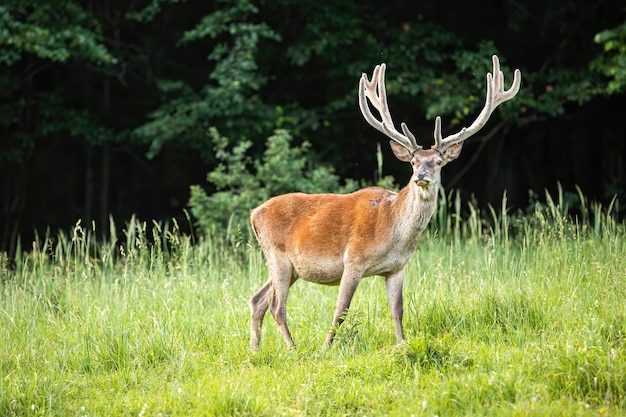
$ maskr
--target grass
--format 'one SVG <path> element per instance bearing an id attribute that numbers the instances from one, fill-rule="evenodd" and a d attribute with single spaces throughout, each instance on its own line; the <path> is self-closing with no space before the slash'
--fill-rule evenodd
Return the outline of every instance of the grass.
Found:
<path id="1" fill-rule="evenodd" d="M 258 248 L 233 239 L 201 239 L 194 243 L 174 225 L 146 224 L 131 219 L 120 236 L 112 223 L 109 242 L 95 243 L 96 230 L 77 224 L 72 233 L 37 239 L 27 253 L 16 259 L 15 269 L 9 269 L 5 258 L 0 264 L 0 416 L 164 416 L 195 415 L 218 416 L 315 416 L 362 415 L 419 416 L 626 415 L 626 229 L 609 214 L 617 209 L 584 203 L 578 217 L 570 217 L 561 195 L 523 216 L 480 212 L 470 205 L 465 216 L 453 194 L 448 205 L 443 203 L 432 227 L 409 264 L 405 286 L 405 346 L 396 346 L 382 279 L 372 278 L 362 281 L 348 316 L 331 350 L 321 349 L 334 311 L 337 289 L 298 281 L 289 295 L 289 321 L 298 349 L 289 351 L 270 315 L 265 322 L 260 352 L 250 353 L 248 342 L 249 315 L 248 299 L 266 279 L 266 268 Z"/>

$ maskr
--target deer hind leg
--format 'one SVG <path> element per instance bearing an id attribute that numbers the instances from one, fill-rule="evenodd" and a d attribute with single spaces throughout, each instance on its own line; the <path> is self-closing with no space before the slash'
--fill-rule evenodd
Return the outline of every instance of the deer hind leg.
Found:
<path id="1" fill-rule="evenodd" d="M 279 268 L 271 278 L 273 287 L 273 296 L 270 302 L 270 311 L 276 322 L 282 334 L 287 345 L 293 348 L 295 345 L 287 324 L 287 312 L 286 307 L 289 289 L 295 280 L 293 276 L 293 268 L 290 263 L 286 264 L 281 268 Z"/>
<path id="2" fill-rule="evenodd" d="M 293 267 L 289 259 L 285 256 L 267 256 L 270 278 L 265 284 L 251 299 L 252 320 L 251 325 L 251 346 L 253 350 L 257 350 L 259 346 L 261 328 L 263 319 L 268 308 L 275 320 L 287 344 L 291 347 L 295 346 L 290 332 L 287 325 L 286 312 L 286 306 L 289 289 L 295 280 Z"/>
<path id="3" fill-rule="evenodd" d="M 256 351 L 259 347 L 260 341 L 262 323 L 268 308 L 270 298 L 273 292 L 272 282 L 269 279 L 258 292 L 254 294 L 250 301 L 251 313 L 251 336 L 250 340 L 251 348 Z"/>

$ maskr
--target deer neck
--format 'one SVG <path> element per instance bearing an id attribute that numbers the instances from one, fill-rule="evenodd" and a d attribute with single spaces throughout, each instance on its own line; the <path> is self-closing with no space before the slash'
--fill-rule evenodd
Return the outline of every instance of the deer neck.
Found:
<path id="1" fill-rule="evenodd" d="M 399 219 L 397 223 L 396 234 L 398 238 L 408 244 L 413 243 L 418 243 L 423 231 L 427 226 L 436 208 L 438 194 L 439 184 L 433 183 L 426 189 L 411 182 L 401 190 L 399 191 L 395 209 Z"/>

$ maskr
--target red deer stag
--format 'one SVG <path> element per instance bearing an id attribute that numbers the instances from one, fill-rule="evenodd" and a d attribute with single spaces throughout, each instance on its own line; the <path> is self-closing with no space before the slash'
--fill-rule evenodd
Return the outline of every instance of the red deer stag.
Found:
<path id="1" fill-rule="evenodd" d="M 299 278 L 324 285 L 339 285 L 339 292 L 331 329 L 325 341 L 327 347 L 332 343 L 337 327 L 341 324 L 361 278 L 378 275 L 384 278 L 398 345 L 405 340 L 402 326 L 403 310 L 403 283 L 405 266 L 419 243 L 421 236 L 436 208 L 442 167 L 459 156 L 463 142 L 482 128 L 498 105 L 514 97 L 520 88 L 521 72 L 516 68 L 512 85 L 508 91 L 504 89 L 504 78 L 498 58 L 493 55 L 493 74 L 487 72 L 487 89 L 485 106 L 474 122 L 455 134 L 442 138 L 440 116 L 435 119 L 434 137 L 435 143 L 430 149 L 422 149 L 405 123 L 401 124 L 402 133 L 396 130 L 388 107 L 384 81 L 386 64 L 376 66 L 371 82 L 363 73 L 359 86 L 359 106 L 364 117 L 368 123 L 391 139 L 390 144 L 393 152 L 398 159 L 411 164 L 413 173 L 408 184 L 397 193 L 378 187 L 369 187 L 346 195 L 293 193 L 274 197 L 252 211 L 251 223 L 269 268 L 269 279 L 251 299 L 251 347 L 255 350 L 259 348 L 261 327 L 268 306 L 288 346 L 294 345 L 286 320 L 286 305 L 290 286 Z M 372 114 L 367 99 L 379 114 L 380 121 Z"/>

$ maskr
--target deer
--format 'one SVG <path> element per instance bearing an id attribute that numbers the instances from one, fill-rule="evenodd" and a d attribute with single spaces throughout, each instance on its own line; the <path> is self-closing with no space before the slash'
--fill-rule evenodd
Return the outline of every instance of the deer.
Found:
<path id="1" fill-rule="evenodd" d="M 518 93 L 521 83 L 521 71 L 515 68 L 512 86 L 506 91 L 498 57 L 492 55 L 493 73 L 487 73 L 485 105 L 472 124 L 447 137 L 442 137 L 440 116 L 435 117 L 434 144 L 426 150 L 420 145 L 405 123 L 401 123 L 401 132 L 396 129 L 388 107 L 385 83 L 386 63 L 378 64 L 373 71 L 371 82 L 364 72 L 359 81 L 358 102 L 362 115 L 370 125 L 389 138 L 393 154 L 402 162 L 411 163 L 412 174 L 407 185 L 396 193 L 380 187 L 367 187 L 349 194 L 315 194 L 291 193 L 273 197 L 251 211 L 250 219 L 252 228 L 268 266 L 269 279 L 250 299 L 251 317 L 250 344 L 253 352 L 259 349 L 263 319 L 269 308 L 287 345 L 294 349 L 295 344 L 287 324 L 287 300 L 290 287 L 299 279 L 325 285 L 339 286 L 338 296 L 330 330 L 325 340 L 325 346 L 330 348 L 338 328 L 344 320 L 358 285 L 363 278 L 373 276 L 384 278 L 397 344 L 402 345 L 405 339 L 403 328 L 403 287 L 406 265 L 416 249 L 424 231 L 436 209 L 441 178 L 441 168 L 459 157 L 463 142 L 481 130 L 497 106 L 511 99 Z M 379 113 L 379 119 L 373 115 L 370 105 Z"/>

